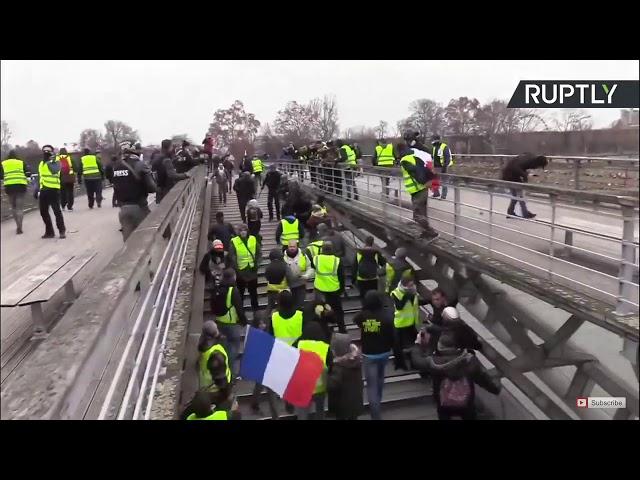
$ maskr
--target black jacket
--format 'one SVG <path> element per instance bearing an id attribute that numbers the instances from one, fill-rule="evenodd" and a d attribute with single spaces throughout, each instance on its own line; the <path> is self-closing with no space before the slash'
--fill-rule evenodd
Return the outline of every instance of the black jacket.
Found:
<path id="1" fill-rule="evenodd" d="M 208 240 L 212 242 L 213 240 L 218 239 L 222 241 L 224 246 L 225 250 L 229 251 L 231 244 L 231 238 L 236 235 L 234 228 L 231 223 L 226 222 L 221 224 L 216 222 L 210 229 L 208 233 Z"/>
<path id="2" fill-rule="evenodd" d="M 235 180 L 233 187 L 233 190 L 237 193 L 238 199 L 243 199 L 248 200 L 254 197 L 256 193 L 254 181 L 249 177 L 241 177 Z"/>
<path id="3" fill-rule="evenodd" d="M 253 165 L 251 159 L 247 158 L 243 159 L 240 165 L 240 171 L 243 172 L 248 172 L 253 173 Z"/>
<path id="4" fill-rule="evenodd" d="M 416 182 L 423 185 L 435 178 L 435 174 L 429 169 L 419 157 L 414 156 L 416 164 L 413 165 L 406 161 L 401 161 L 400 164 L 409 174 Z M 414 153 L 410 150 L 406 150 L 401 153 L 401 158 L 405 156 Z"/>
<path id="5" fill-rule="evenodd" d="M 212 273 L 210 265 L 210 261 L 216 264 L 224 264 L 225 267 L 230 265 L 228 258 L 228 252 L 224 251 L 220 252 L 216 252 L 212 247 L 203 257 L 201 261 L 199 266 L 199 270 L 202 274 L 206 276 L 208 281 L 212 277 Z"/>
<path id="6" fill-rule="evenodd" d="M 501 387 L 500 382 L 489 374 L 472 352 L 461 349 L 448 350 L 429 355 L 427 349 L 420 345 L 415 345 L 411 351 L 411 360 L 415 369 L 432 376 L 433 382 L 433 392 L 438 408 L 442 408 L 440 400 L 440 388 L 442 381 L 446 378 L 454 380 L 464 377 L 470 380 L 471 388 L 471 394 L 468 408 L 474 408 L 475 390 L 475 384 L 494 394 L 499 394 Z"/>
<path id="7" fill-rule="evenodd" d="M 259 242 L 256 242 L 256 250 L 255 257 L 254 268 L 246 268 L 242 270 L 237 270 L 237 253 L 235 247 L 232 242 L 229 251 L 229 259 L 231 264 L 236 271 L 237 275 L 245 281 L 252 281 L 257 279 L 257 272 L 260 264 L 261 258 L 261 246 Z M 250 235 L 246 240 L 245 245 L 250 237 Z"/>
<path id="8" fill-rule="evenodd" d="M 528 170 L 542 167 L 544 164 L 540 157 L 529 153 L 523 153 L 511 159 L 505 166 L 502 171 L 502 180 L 521 183 L 526 183 L 528 180 Z"/>
<path id="9" fill-rule="evenodd" d="M 268 171 L 265 177 L 263 184 L 263 189 L 265 185 L 272 193 L 277 191 L 277 190 L 280 185 L 282 174 L 278 171 Z"/>
<path id="10" fill-rule="evenodd" d="M 159 190 L 163 196 L 180 180 L 188 178 L 187 173 L 177 173 L 172 158 L 168 153 L 163 152 L 157 156 L 152 166 L 152 170 L 156 173 Z"/>
<path id="11" fill-rule="evenodd" d="M 295 280 L 291 273 L 291 272 L 284 260 L 280 259 L 276 260 L 272 260 L 265 269 L 265 278 L 269 284 L 280 284 L 286 277 L 288 284 Z"/>
<path id="12" fill-rule="evenodd" d="M 384 256 L 374 249 L 359 249 L 356 254 L 353 265 L 352 278 L 355 283 L 359 273 L 365 279 L 376 279 L 378 276 L 377 272 L 378 268 L 384 267 L 386 263 Z M 361 253 L 361 261 L 358 263 L 358 253 Z"/>
<path id="13" fill-rule="evenodd" d="M 361 329 L 361 341 L 362 353 L 365 355 L 375 355 L 389 352 L 393 349 L 394 334 L 393 314 L 391 310 L 382 307 L 375 310 L 369 310 L 365 304 L 365 309 L 357 314 L 354 318 L 354 323 Z"/>
<path id="14" fill-rule="evenodd" d="M 335 415 L 337 419 L 355 419 L 363 412 L 363 395 L 362 358 L 360 354 L 349 350 L 348 334 L 335 334 L 331 343 L 331 347 L 334 353 L 333 361 L 329 371 L 327 381 L 328 403 L 329 411 Z M 347 342 L 347 354 L 343 353 L 345 348 L 337 348 L 335 344 Z"/>
<path id="15" fill-rule="evenodd" d="M 210 304 L 212 312 L 221 311 L 226 311 L 226 297 L 228 293 L 228 289 L 232 286 L 234 289 L 232 295 L 232 306 L 235 307 L 238 317 L 238 323 L 241 325 L 247 325 L 248 321 L 244 310 L 242 298 L 240 295 L 238 288 L 235 284 L 231 285 L 227 283 L 223 282 L 216 288 L 216 291 L 211 296 Z"/>

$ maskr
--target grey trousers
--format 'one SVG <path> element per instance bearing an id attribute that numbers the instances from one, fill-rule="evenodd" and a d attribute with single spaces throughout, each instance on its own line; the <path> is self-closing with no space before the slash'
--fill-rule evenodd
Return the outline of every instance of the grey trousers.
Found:
<path id="1" fill-rule="evenodd" d="M 427 230 L 431 230 L 426 213 L 427 212 L 428 192 L 430 190 L 426 189 L 426 188 L 412 195 L 411 198 L 413 214 L 413 219 L 423 228 Z"/>
<path id="2" fill-rule="evenodd" d="M 119 219 L 122 229 L 123 241 L 126 241 L 131 234 L 150 212 L 148 206 L 142 206 L 134 204 L 122 204 L 119 213 Z"/>
<path id="3" fill-rule="evenodd" d="M 21 192 L 17 191 L 13 192 L 7 193 L 10 203 L 12 215 L 18 229 L 22 229 L 23 218 L 24 214 L 24 199 L 27 191 Z"/>

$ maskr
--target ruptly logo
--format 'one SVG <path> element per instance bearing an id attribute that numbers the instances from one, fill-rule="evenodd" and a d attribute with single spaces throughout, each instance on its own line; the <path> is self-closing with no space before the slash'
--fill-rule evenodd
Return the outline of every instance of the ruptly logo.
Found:
<path id="1" fill-rule="evenodd" d="M 618 81 L 548 81 L 522 80 L 518 85 L 508 105 L 509 108 L 638 108 L 640 85 L 639 81 L 622 80 Z"/>

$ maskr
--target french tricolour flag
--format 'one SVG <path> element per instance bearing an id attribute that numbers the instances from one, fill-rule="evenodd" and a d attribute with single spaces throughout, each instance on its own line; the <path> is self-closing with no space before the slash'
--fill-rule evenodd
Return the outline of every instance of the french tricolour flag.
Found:
<path id="1" fill-rule="evenodd" d="M 305 407 L 309 405 L 317 381 L 323 370 L 323 362 L 317 354 L 292 347 L 261 330 L 249 326 L 247 334 L 240 372 L 241 377 L 246 380 L 251 380 L 268 387 L 292 405 L 300 407 Z"/>

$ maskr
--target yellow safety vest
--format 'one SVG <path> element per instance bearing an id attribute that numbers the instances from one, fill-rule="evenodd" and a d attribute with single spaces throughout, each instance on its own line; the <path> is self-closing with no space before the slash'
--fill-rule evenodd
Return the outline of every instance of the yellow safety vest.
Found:
<path id="1" fill-rule="evenodd" d="M 360 263 L 362 258 L 362 254 L 361 252 L 357 252 L 357 259 L 358 265 L 357 280 L 373 280 L 377 279 L 377 275 L 376 277 L 369 278 L 365 278 L 361 276 L 359 271 Z M 376 252 L 374 256 L 375 261 L 377 267 L 379 258 L 378 257 L 379 254 Z"/>
<path id="2" fill-rule="evenodd" d="M 406 269 L 401 272 L 401 277 L 400 279 L 395 279 L 395 270 L 391 264 L 387 263 L 385 268 L 386 272 L 386 291 L 389 292 L 393 289 L 394 280 L 400 281 L 401 278 L 404 278 L 408 273 L 411 273 L 411 269 Z"/>
<path id="3" fill-rule="evenodd" d="M 403 177 L 405 187 L 408 193 L 412 195 L 425 189 L 425 185 L 417 183 L 413 177 L 409 173 L 402 165 L 402 162 L 407 162 L 413 165 L 416 165 L 416 158 L 412 154 L 408 154 L 401 158 L 401 169 Z"/>
<path id="4" fill-rule="evenodd" d="M 40 188 L 55 189 L 60 190 L 60 171 L 55 174 L 52 173 L 47 163 L 42 160 L 39 165 L 39 180 Z"/>
<path id="5" fill-rule="evenodd" d="M 357 165 L 356 156 L 356 154 L 354 150 L 348 145 L 344 145 L 340 148 L 343 149 L 347 154 L 347 158 L 346 162 L 347 166 L 353 166 Z"/>
<path id="6" fill-rule="evenodd" d="M 376 148 L 377 160 L 377 165 L 379 166 L 390 167 L 394 165 L 395 159 L 393 153 L 393 145 L 390 143 L 383 147 L 377 144 Z"/>
<path id="7" fill-rule="evenodd" d="M 261 173 L 263 170 L 263 164 L 261 159 L 253 159 L 252 162 L 253 173 Z"/>
<path id="8" fill-rule="evenodd" d="M 83 174 L 85 177 L 92 176 L 100 176 L 100 173 L 97 161 L 97 157 L 94 155 L 83 155 L 81 159 Z"/>
<path id="9" fill-rule="evenodd" d="M 194 413 L 190 414 L 187 418 L 187 420 L 228 420 L 229 418 L 228 412 L 223 410 L 219 410 L 221 411 L 215 411 L 210 415 L 206 417 L 200 418 Z"/>
<path id="10" fill-rule="evenodd" d="M 340 263 L 340 258 L 333 255 L 320 254 L 315 257 L 313 261 L 316 271 L 314 282 L 314 286 L 319 292 L 329 293 L 337 291 L 340 289 L 340 283 L 338 275 L 338 270 Z"/>
<path id="11" fill-rule="evenodd" d="M 292 345 L 302 334 L 303 312 L 298 309 L 291 318 L 285 319 L 276 311 L 272 314 L 272 324 L 275 337 L 285 342 L 289 345 Z"/>
<path id="12" fill-rule="evenodd" d="M 2 166 L 4 174 L 4 186 L 15 185 L 27 185 L 28 183 L 27 178 L 24 172 L 24 161 L 17 159 L 7 159 L 2 162 Z"/>
<path id="13" fill-rule="evenodd" d="M 256 264 L 255 254 L 256 255 L 257 240 L 255 236 L 251 235 L 248 237 L 246 246 L 239 236 L 233 237 L 232 242 L 236 250 L 237 262 L 237 266 L 239 270 L 243 270 L 247 268 L 254 268 Z"/>
<path id="14" fill-rule="evenodd" d="M 406 328 L 412 326 L 419 326 L 419 307 L 417 295 L 415 295 L 412 303 L 406 302 L 402 310 L 394 309 L 394 324 L 395 328 Z M 391 292 L 391 295 L 399 300 L 402 300 L 406 294 L 402 292 L 397 288 Z"/>
<path id="15" fill-rule="evenodd" d="M 227 324 L 236 324 L 238 321 L 238 315 L 235 306 L 232 305 L 232 301 L 233 289 L 235 287 L 230 286 L 227 293 L 225 305 L 227 309 L 227 313 L 222 316 L 216 316 L 216 321 Z"/>
<path id="16" fill-rule="evenodd" d="M 67 159 L 69 164 L 69 174 L 74 174 L 73 166 L 73 162 L 72 161 L 71 156 L 67 155 L 57 155 L 56 157 L 56 161 L 60 162 L 63 158 Z"/>
<path id="17" fill-rule="evenodd" d="M 299 240 L 299 221 L 296 217 L 295 222 L 291 223 L 284 219 L 281 220 L 282 230 L 281 239 L 281 243 L 284 247 L 288 245 L 289 240 Z"/>
<path id="18" fill-rule="evenodd" d="M 322 373 L 318 379 L 314 390 L 314 394 L 324 393 L 326 389 L 327 360 L 327 356 L 329 349 L 329 344 L 323 341 L 307 340 L 300 340 L 297 347 L 301 350 L 312 352 L 317 354 L 323 362 L 324 368 Z"/>
<path id="19" fill-rule="evenodd" d="M 308 245 L 307 250 L 309 253 L 311 258 L 313 258 L 317 256 L 320 252 L 322 246 L 324 242 L 323 240 L 316 240 Z"/>
<path id="20" fill-rule="evenodd" d="M 272 292 L 281 293 L 279 292 L 289 289 L 288 284 L 286 274 L 281 282 L 276 284 L 267 282 L 267 292 Z"/>
<path id="21" fill-rule="evenodd" d="M 231 371 L 229 367 L 228 355 L 224 347 L 220 344 L 215 344 L 200 355 L 199 370 L 200 388 L 210 391 L 217 391 L 218 387 L 214 384 L 213 379 L 207 365 L 210 357 L 216 352 L 218 352 L 222 354 L 225 360 L 225 375 L 228 383 L 231 383 Z"/>
<path id="22" fill-rule="evenodd" d="M 445 143 L 441 143 L 437 151 L 437 156 L 440 160 L 440 164 L 442 165 L 443 164 L 444 156 L 444 151 L 447 146 L 447 144 Z M 450 150 L 450 155 L 451 155 L 449 164 L 446 166 L 453 166 L 454 164 L 454 160 L 453 155 Z M 434 160 L 434 164 L 435 163 L 436 153 L 436 147 L 434 146 L 432 150 L 432 156 Z"/>

